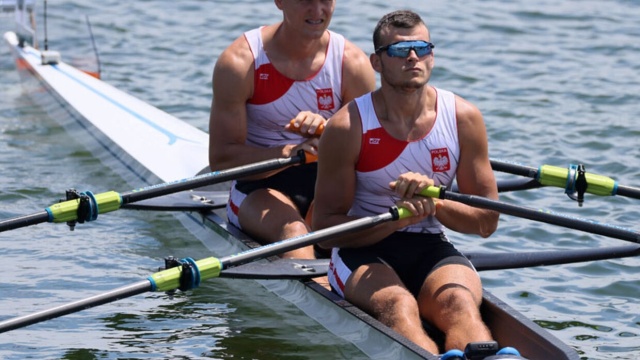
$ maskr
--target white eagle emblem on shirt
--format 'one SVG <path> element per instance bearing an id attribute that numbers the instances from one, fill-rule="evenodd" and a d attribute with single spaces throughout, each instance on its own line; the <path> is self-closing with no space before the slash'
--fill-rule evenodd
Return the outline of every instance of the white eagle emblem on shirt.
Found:
<path id="1" fill-rule="evenodd" d="M 319 97 L 318 102 L 321 106 L 320 107 L 322 108 L 327 107 L 331 105 L 333 101 L 333 98 L 327 95 L 325 95 Z"/>
<path id="2" fill-rule="evenodd" d="M 447 148 L 440 148 L 431 150 L 432 170 L 434 172 L 448 172 L 451 168 L 450 160 L 448 150 Z"/>
<path id="3" fill-rule="evenodd" d="M 448 164 L 449 164 L 449 160 L 447 157 L 440 155 L 439 155 L 433 159 L 433 163 L 435 167 L 439 170 L 443 170 L 446 169 Z"/>
<path id="4" fill-rule="evenodd" d="M 316 89 L 317 99 L 317 105 L 319 110 L 331 110 L 335 108 L 333 96 L 333 92 L 331 88 L 325 89 Z"/>

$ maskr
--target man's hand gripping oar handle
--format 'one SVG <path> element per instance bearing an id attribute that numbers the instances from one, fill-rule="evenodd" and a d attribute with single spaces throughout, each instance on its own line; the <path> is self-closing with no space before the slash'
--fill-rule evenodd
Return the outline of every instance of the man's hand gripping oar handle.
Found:
<path id="1" fill-rule="evenodd" d="M 297 126 L 296 127 L 295 119 L 292 119 L 289 124 L 287 129 L 292 132 L 301 134 L 305 136 L 320 136 L 323 132 L 325 128 L 325 124 L 321 124 L 317 127 L 313 133 L 302 133 L 302 128 Z M 309 153 L 310 152 L 305 152 L 306 159 L 306 163 L 316 162 L 318 158 L 317 155 Z"/>
<path id="2" fill-rule="evenodd" d="M 320 136 L 323 132 L 325 128 L 325 124 L 321 124 L 317 127 L 313 133 L 302 133 L 302 128 L 296 125 L 295 120 L 296 119 L 292 119 L 289 124 L 287 128 L 287 130 L 291 131 L 292 132 L 301 134 L 305 136 Z"/>

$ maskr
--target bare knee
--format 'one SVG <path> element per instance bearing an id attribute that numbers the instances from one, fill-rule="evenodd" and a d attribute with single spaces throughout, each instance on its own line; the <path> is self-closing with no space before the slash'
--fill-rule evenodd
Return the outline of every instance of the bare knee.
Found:
<path id="1" fill-rule="evenodd" d="M 493 339 L 490 331 L 483 321 L 480 313 L 479 304 L 477 304 L 471 291 L 463 287 L 458 287 L 444 292 L 438 297 L 434 311 L 430 315 L 429 320 L 445 333 L 445 348 L 449 349 L 456 348 L 462 348 L 470 342 L 477 341 L 488 341 Z"/>
<path id="2" fill-rule="evenodd" d="M 457 285 L 440 292 L 435 298 L 435 304 L 427 306 L 426 312 L 428 312 L 427 318 L 438 325 L 444 332 L 448 327 L 456 325 L 458 321 L 470 323 L 481 321 L 479 306 L 480 300 L 476 300 L 471 291 L 465 287 Z M 445 321 L 440 320 L 445 319 Z"/>
<path id="3" fill-rule="evenodd" d="M 453 311 L 464 311 L 470 309 L 477 309 L 477 302 L 470 290 L 463 286 L 458 285 L 447 290 L 442 293 L 439 297 L 440 301 L 443 305 L 444 309 L 450 309 Z"/>
<path id="4" fill-rule="evenodd" d="M 309 232 L 309 228 L 300 214 L 297 208 L 289 198 L 283 194 L 271 189 L 260 189 L 250 193 L 240 206 L 238 217 L 241 228 L 261 241 L 269 243 L 297 236 L 303 235 Z"/>
<path id="5" fill-rule="evenodd" d="M 304 221 L 305 220 L 299 219 L 301 220 L 292 221 L 285 224 L 282 229 L 282 233 L 279 239 L 286 239 L 302 235 L 307 234 L 310 230 L 308 226 Z"/>
<path id="6" fill-rule="evenodd" d="M 391 291 L 386 294 L 376 295 L 372 297 L 373 310 L 373 316 L 386 325 L 390 327 L 394 328 L 406 322 L 409 322 L 419 318 L 418 304 L 414 296 L 405 289 L 400 289 Z"/>

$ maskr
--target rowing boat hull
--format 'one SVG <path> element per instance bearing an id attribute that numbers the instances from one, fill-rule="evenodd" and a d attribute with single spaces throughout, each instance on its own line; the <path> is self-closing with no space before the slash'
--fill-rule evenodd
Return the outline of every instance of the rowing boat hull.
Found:
<path id="1" fill-rule="evenodd" d="M 29 47 L 21 48 L 17 47 L 17 36 L 9 31 L 4 37 L 9 44 L 24 86 L 35 102 L 45 109 L 72 134 L 82 131 L 81 136 L 75 136 L 96 155 L 118 170 L 125 166 L 127 180 L 135 183 L 179 180 L 187 176 L 192 176 L 208 166 L 208 135 L 200 130 L 152 106 L 70 66 L 63 62 L 56 65 L 40 65 L 40 51 Z M 110 160 L 116 160 L 117 165 Z"/>
<path id="2" fill-rule="evenodd" d="M 60 122 L 99 158 L 134 186 L 144 186 L 191 177 L 207 169 L 208 134 L 176 118 L 66 64 L 41 65 L 39 52 L 31 47 L 19 48 L 15 34 L 8 32 L 4 37 L 14 55 L 17 67 L 27 91 L 41 107 L 52 113 L 52 117 Z M 271 280 L 258 282 L 280 297 L 294 304 L 333 333 L 350 341 L 370 357 L 395 359 L 404 358 L 436 358 L 313 281 Z M 579 359 L 575 351 L 486 291 L 482 307 L 483 316 L 498 341 L 504 345 L 515 346 L 529 359 Z M 251 239 L 227 223 L 221 215 L 215 211 L 178 217 L 187 229 L 219 256 L 226 255 L 239 249 L 257 246 Z"/>

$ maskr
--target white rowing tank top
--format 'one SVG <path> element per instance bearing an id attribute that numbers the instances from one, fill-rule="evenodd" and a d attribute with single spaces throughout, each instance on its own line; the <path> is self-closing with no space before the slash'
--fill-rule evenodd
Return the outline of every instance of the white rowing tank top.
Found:
<path id="1" fill-rule="evenodd" d="M 410 171 L 421 173 L 431 177 L 437 186 L 443 185 L 450 188 L 455 178 L 460 152 L 457 128 L 455 97 L 451 91 L 436 89 L 437 96 L 436 105 L 436 118 L 432 129 L 421 139 L 410 142 L 398 140 L 387 133 L 380 123 L 375 113 L 370 93 L 356 99 L 356 103 L 361 116 L 363 134 L 360 153 L 356 169 L 357 183 L 354 202 L 349 213 L 356 216 L 369 216 L 386 212 L 400 198 L 389 188 L 389 183 L 396 180 L 400 174 Z M 445 229 L 435 217 L 427 217 L 421 222 L 402 229 L 401 231 L 427 233 L 441 233 Z"/>
<path id="2" fill-rule="evenodd" d="M 253 54 L 255 63 L 254 78 L 254 90 L 252 98 L 247 102 L 247 144 L 263 147 L 272 147 L 303 142 L 302 136 L 285 130 L 284 126 L 301 111 L 309 111 L 322 115 L 326 120 L 337 111 L 342 105 L 341 87 L 342 83 L 342 66 L 345 40 L 342 35 L 329 31 L 330 38 L 326 52 L 325 62 L 318 72 L 307 79 L 300 81 L 293 80 L 278 72 L 271 63 L 263 47 L 261 28 L 247 31 L 244 35 Z"/>

